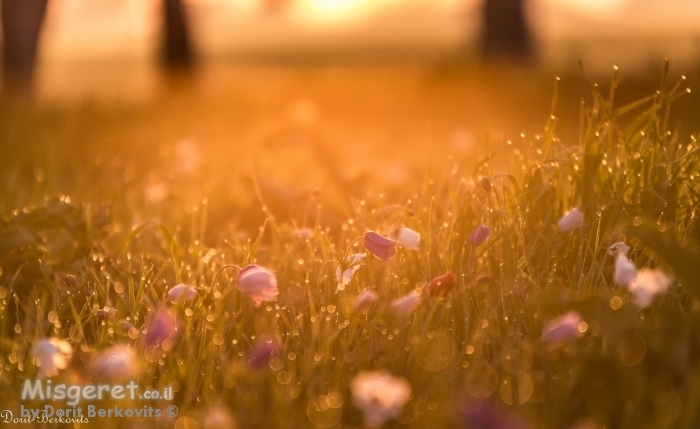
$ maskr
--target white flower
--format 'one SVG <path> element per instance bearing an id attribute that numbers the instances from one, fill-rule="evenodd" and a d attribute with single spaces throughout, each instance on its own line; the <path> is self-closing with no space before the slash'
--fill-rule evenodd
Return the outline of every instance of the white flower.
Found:
<path id="1" fill-rule="evenodd" d="M 395 315 L 399 317 L 402 317 L 407 315 L 414 311 L 422 302 L 422 298 L 418 295 L 413 292 L 407 294 L 396 299 L 391 302 L 391 307 Z"/>
<path id="2" fill-rule="evenodd" d="M 58 375 L 60 370 L 66 369 L 72 358 L 73 349 L 70 344 L 66 341 L 55 338 L 48 338 L 37 341 L 34 345 L 31 352 L 36 364 L 39 368 L 38 376 L 41 378 L 48 377 L 54 377 Z"/>
<path id="3" fill-rule="evenodd" d="M 613 244 L 608 248 L 607 253 L 612 256 L 616 254 L 626 254 L 629 252 L 630 248 L 626 243 L 622 242 L 617 242 Z"/>
<path id="4" fill-rule="evenodd" d="M 584 218 L 582 213 L 577 208 L 573 208 L 564 216 L 558 221 L 558 226 L 561 232 L 568 232 L 573 230 L 579 227 L 583 224 Z"/>
<path id="5" fill-rule="evenodd" d="M 637 275 L 637 268 L 635 264 L 627 258 L 626 253 L 619 253 L 616 259 L 614 271 L 614 280 L 618 285 L 623 287 L 627 287 L 630 283 Z"/>
<path id="6" fill-rule="evenodd" d="M 314 231 L 309 228 L 302 228 L 294 231 L 293 234 L 294 237 L 302 239 L 308 239 L 312 238 L 314 234 L 313 232 Z"/>
<path id="7" fill-rule="evenodd" d="M 277 281 L 273 272 L 269 270 L 254 264 L 251 264 L 241 269 L 236 279 L 236 283 L 242 293 L 250 298 L 253 302 L 254 306 L 259 307 L 264 302 L 275 301 L 279 293 Z"/>
<path id="8" fill-rule="evenodd" d="M 180 303 L 194 299 L 197 294 L 196 289 L 190 285 L 180 284 L 171 288 L 168 293 L 169 299 L 172 303 Z"/>
<path id="9" fill-rule="evenodd" d="M 671 279 L 665 273 L 660 270 L 645 269 L 641 269 L 634 279 L 632 279 L 628 286 L 629 291 L 632 292 L 634 304 L 641 308 L 646 308 L 651 304 L 655 297 L 666 293 L 670 287 Z"/>
<path id="10" fill-rule="evenodd" d="M 97 378 L 113 381 L 123 381 L 137 376 L 139 366 L 133 353 L 128 350 L 126 346 L 122 344 L 117 344 L 101 352 L 92 362 L 91 367 Z"/>
<path id="11" fill-rule="evenodd" d="M 403 408 L 410 398 L 411 394 L 411 387 L 408 381 L 402 378 L 395 377 L 384 371 L 361 372 L 353 378 L 350 386 L 352 395 L 353 404 L 362 412 L 365 425 L 369 428 L 379 428 L 395 415 L 401 413 Z"/>
<path id="12" fill-rule="evenodd" d="M 358 253 L 356 254 L 350 255 L 346 258 L 347 268 L 343 271 L 341 276 L 341 270 L 339 266 L 336 270 L 336 277 L 338 285 L 336 290 L 344 290 L 351 280 L 354 274 L 360 267 L 360 261 L 368 254 L 364 253 Z"/>
<path id="13" fill-rule="evenodd" d="M 421 240 L 421 236 L 418 232 L 406 227 L 402 227 L 393 229 L 390 234 L 390 238 L 394 240 L 399 242 L 400 245 L 406 248 L 413 250 L 419 250 L 418 246 Z"/>

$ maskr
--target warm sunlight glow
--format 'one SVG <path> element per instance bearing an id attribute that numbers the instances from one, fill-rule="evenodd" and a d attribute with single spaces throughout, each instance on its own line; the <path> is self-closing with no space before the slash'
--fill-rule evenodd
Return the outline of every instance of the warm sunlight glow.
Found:
<path id="1" fill-rule="evenodd" d="M 356 0 L 310 0 L 308 3 L 310 7 L 314 10 L 319 13 L 326 14 L 334 14 L 345 13 L 351 10 L 357 6 L 359 2 Z"/>
<path id="2" fill-rule="evenodd" d="M 545 2 L 550 4 L 554 7 L 558 7 L 565 8 L 592 15 L 601 16 L 608 16 L 616 14 L 629 4 L 629 0 L 548 0 Z"/>
<path id="3" fill-rule="evenodd" d="M 357 17 L 367 13 L 369 9 L 379 6 L 386 6 L 387 1 L 381 2 L 373 0 L 304 0 L 302 8 L 310 14 L 313 18 L 322 20 L 333 19 L 340 19 L 344 20 Z"/>

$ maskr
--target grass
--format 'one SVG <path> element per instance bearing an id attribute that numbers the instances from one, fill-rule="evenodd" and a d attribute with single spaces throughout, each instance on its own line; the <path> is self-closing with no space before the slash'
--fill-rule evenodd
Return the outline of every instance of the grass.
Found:
<path id="1" fill-rule="evenodd" d="M 674 255 L 692 256 L 700 235 L 695 209 L 699 198 L 700 155 L 695 136 L 682 133 L 669 118 L 672 103 L 687 92 L 684 78 L 672 82 L 665 72 L 658 91 L 632 104 L 616 104 L 617 75 L 605 95 L 591 82 L 592 102 L 581 105 L 579 139 L 563 141 L 557 135 L 556 99 L 543 132 L 502 141 L 486 136 L 484 158 L 470 163 L 448 153 L 430 154 L 435 160 L 399 186 L 322 175 L 337 186 L 333 194 L 288 195 L 291 189 L 277 187 L 260 172 L 237 186 L 208 172 L 216 153 L 191 168 L 181 162 L 197 158 L 191 146 L 145 147 L 140 157 L 158 159 L 159 166 L 147 174 L 107 151 L 89 156 L 75 153 L 72 193 L 53 198 L 62 187 L 51 182 L 65 167 L 51 159 L 64 159 L 61 147 L 42 154 L 42 144 L 30 145 L 37 167 L 29 172 L 10 168 L 5 175 L 0 228 L 1 405 L 18 414 L 22 381 L 37 376 L 31 345 L 45 336 L 66 339 L 74 349 L 71 364 L 55 379 L 73 383 L 96 381 L 92 363 L 105 348 L 125 343 L 139 364 L 133 378 L 143 387 L 174 387 L 178 418 L 158 420 L 158 427 L 214 427 L 210 415 L 225 408 L 241 428 L 363 427 L 362 413 L 353 405 L 350 382 L 360 371 L 382 369 L 409 380 L 413 396 L 385 427 L 459 427 L 490 428 L 458 410 L 486 401 L 498 410 L 494 416 L 516 415 L 532 427 L 694 428 L 700 418 L 700 359 L 699 298 L 694 271 L 683 271 Z M 619 240 L 633 246 L 629 256 L 639 266 L 658 267 L 678 277 L 668 293 L 643 310 L 634 306 L 629 293 L 612 282 L 614 261 L 606 249 Z M 365 251 L 359 238 L 369 229 L 385 233 L 399 225 L 421 232 L 420 251 L 402 249 L 388 263 L 367 256 L 346 289 L 338 290 L 335 272 L 348 255 Z M 277 300 L 257 307 L 235 287 L 235 269 L 218 272 L 226 265 L 258 264 L 274 271 L 281 291 Z M 582 338 L 556 346 L 541 339 L 546 322 L 573 309 L 586 321 Z M 208 210 L 220 194 L 235 194 L 241 185 L 255 196 L 247 206 L 264 207 L 242 219 Z M 176 335 L 159 345 L 149 345 L 146 338 L 154 316 L 167 307 L 178 319 Z M 249 352 L 266 339 L 278 341 L 282 349 L 259 371 L 245 364 Z M 451 270 L 457 276 L 458 286 L 444 297 L 428 297 L 424 289 L 431 278 Z M 409 316 L 397 317 L 391 312 L 390 301 L 412 291 L 422 295 L 422 304 Z M 197 288 L 195 300 L 175 305 L 167 300 L 167 290 L 180 282 Z M 575 206 L 584 214 L 584 224 L 570 233 L 559 232 L 556 221 Z M 364 288 L 373 288 L 380 298 L 366 313 L 352 311 L 352 298 Z M 481 222 L 494 229 L 488 242 L 472 247 L 467 238 Z M 96 418 L 86 427 L 131 427 L 129 421 Z M 317 134 L 302 126 L 282 137 L 314 139 Z M 116 315 L 102 320 L 96 312 L 106 306 L 116 308 Z M 313 238 L 301 239 L 294 234 L 300 226 L 313 229 Z M 37 142 L 47 138 L 51 128 L 34 131 Z M 382 159 L 371 163 L 374 173 L 388 168 Z M 489 177 L 494 187 L 486 192 L 481 177 Z M 150 419 L 136 426 L 156 426 Z"/>

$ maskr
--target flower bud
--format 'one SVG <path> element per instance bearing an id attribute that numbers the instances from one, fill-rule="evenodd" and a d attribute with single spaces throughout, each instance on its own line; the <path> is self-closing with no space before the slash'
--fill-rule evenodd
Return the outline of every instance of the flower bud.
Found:
<path id="1" fill-rule="evenodd" d="M 276 278 L 272 272 L 257 265 L 252 264 L 242 268 L 235 280 L 241 292 L 250 298 L 255 306 L 258 307 L 265 301 L 275 301 L 279 293 Z"/>
<path id="2" fill-rule="evenodd" d="M 180 284 L 171 288 L 168 294 L 169 300 L 173 303 L 182 303 L 193 299 L 196 297 L 197 293 L 196 289 L 190 285 Z"/>
<path id="3" fill-rule="evenodd" d="M 578 312 L 572 311 L 563 315 L 548 322 L 543 330 L 542 339 L 545 341 L 558 343 L 571 341 L 581 337 L 583 334 L 579 329 L 582 320 Z"/>
<path id="4" fill-rule="evenodd" d="M 262 339 L 253 345 L 253 346 L 248 352 L 246 358 L 246 364 L 249 369 L 258 370 L 265 368 L 269 362 L 280 350 L 280 345 L 275 339 Z"/>
<path id="5" fill-rule="evenodd" d="M 170 338 L 174 335 L 177 325 L 177 320 L 171 312 L 167 310 L 161 310 L 154 314 L 150 322 L 145 338 L 146 344 L 153 346 L 158 345 L 165 340 Z"/>
<path id="6" fill-rule="evenodd" d="M 577 208 L 573 208 L 565 215 L 559 220 L 557 224 L 561 232 L 569 232 L 579 227 L 583 224 L 584 218 L 582 213 Z"/>
<path id="7" fill-rule="evenodd" d="M 491 282 L 491 275 L 487 273 L 482 273 L 484 274 L 481 274 L 477 277 L 476 282 L 479 285 L 485 285 Z"/>
<path id="8" fill-rule="evenodd" d="M 428 284 L 426 291 L 428 295 L 433 296 L 443 296 L 450 292 L 457 284 L 457 280 L 454 274 L 451 271 L 436 277 Z"/>
<path id="9" fill-rule="evenodd" d="M 367 310 L 377 300 L 378 296 L 374 290 L 370 289 L 364 289 L 355 297 L 354 304 L 354 311 L 360 311 Z"/>
<path id="10" fill-rule="evenodd" d="M 391 302 L 391 306 L 392 310 L 397 317 L 402 317 L 406 316 L 415 310 L 419 306 L 422 301 L 421 297 L 412 292 L 407 294 L 396 299 Z"/>
<path id="11" fill-rule="evenodd" d="M 492 231 L 491 227 L 487 226 L 483 224 L 480 224 L 469 237 L 469 242 L 474 246 L 478 246 L 484 243 L 491 235 Z"/>
<path id="12" fill-rule="evenodd" d="M 366 249 L 376 257 L 385 262 L 389 260 L 395 256 L 397 252 L 396 246 L 397 242 L 384 237 L 375 232 L 369 231 L 364 236 L 363 243 Z"/>
<path id="13" fill-rule="evenodd" d="M 396 241 L 402 246 L 409 249 L 414 250 L 419 250 L 418 246 L 421 240 L 421 234 L 409 228 L 405 227 L 400 228 L 394 228 L 390 235 L 391 239 Z"/>

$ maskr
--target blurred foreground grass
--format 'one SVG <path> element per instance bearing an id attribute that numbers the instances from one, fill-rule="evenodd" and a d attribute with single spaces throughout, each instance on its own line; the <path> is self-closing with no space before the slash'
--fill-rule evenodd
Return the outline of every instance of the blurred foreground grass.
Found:
<path id="1" fill-rule="evenodd" d="M 238 91 L 236 101 L 205 109 L 192 94 L 172 95 L 158 103 L 130 108 L 93 105 L 63 110 L 10 109 L 1 112 L 3 158 L 0 239 L 0 290 L 2 323 L 0 408 L 19 410 L 22 381 L 38 374 L 32 348 L 44 336 L 69 341 L 73 355 L 54 380 L 78 384 L 128 376 L 144 387 L 173 388 L 176 400 L 155 402 L 160 409 L 175 403 L 180 415 L 157 420 L 158 427 L 290 427 L 363 427 L 363 417 L 350 390 L 353 378 L 362 370 L 384 370 L 409 381 L 412 393 L 406 405 L 392 411 L 386 427 L 561 428 L 697 427 L 700 416 L 700 340 L 697 281 L 690 266 L 700 266 L 694 249 L 700 238 L 695 208 L 699 198 L 700 160 L 696 138 L 671 113 L 672 103 L 682 118 L 697 116 L 686 104 L 688 79 L 662 74 L 659 89 L 640 100 L 586 83 L 585 104 L 568 95 L 550 112 L 551 80 L 531 76 L 532 92 L 498 94 L 495 89 L 462 104 L 451 94 L 475 87 L 444 70 L 425 75 L 420 91 L 388 74 L 355 94 L 342 74 L 314 84 L 294 83 L 282 87 L 298 89 L 282 95 Z M 647 308 L 637 309 L 629 292 L 613 283 L 614 258 L 607 249 L 620 240 L 633 247 L 628 257 L 640 267 L 657 267 L 677 277 L 669 291 Z M 347 255 L 367 252 L 358 238 L 370 230 L 387 235 L 396 227 L 409 227 L 423 236 L 417 251 L 403 248 L 388 262 L 365 256 L 346 287 L 338 287 L 336 268 L 348 269 Z M 280 289 L 278 298 L 257 307 L 235 286 L 236 270 L 221 267 L 256 263 L 273 271 Z M 580 313 L 579 338 L 553 344 L 541 338 L 547 322 L 569 311 Z M 513 103 L 518 125 L 508 124 L 479 102 L 488 95 Z M 432 278 L 452 271 L 457 286 L 444 296 L 430 296 L 425 289 Z M 94 419 L 87 427 L 156 427 L 153 419 Z M 405 315 L 393 312 L 391 301 L 410 293 L 420 297 L 420 306 Z M 556 222 L 574 207 L 585 221 L 571 232 L 560 232 Z M 167 293 L 179 283 L 195 286 L 195 299 L 172 303 Z M 354 297 L 366 288 L 377 292 L 378 300 L 365 311 L 354 310 Z M 115 374 L 104 375 L 103 350 L 124 350 Z M 470 244 L 468 237 L 482 223 L 493 229 L 484 245 Z M 489 114 L 497 123 L 479 127 Z M 532 125 L 536 117 L 546 119 L 545 127 Z"/>

